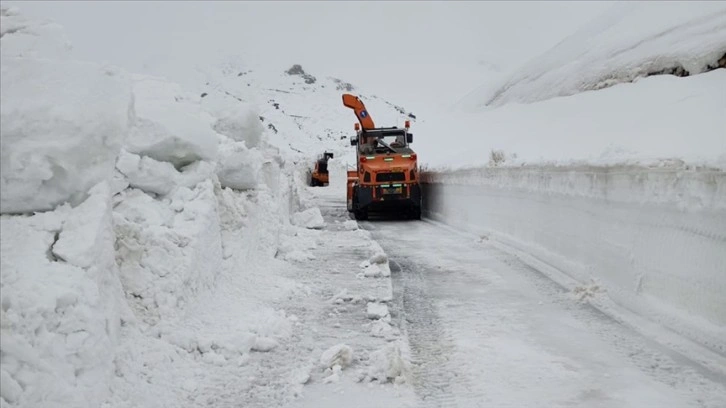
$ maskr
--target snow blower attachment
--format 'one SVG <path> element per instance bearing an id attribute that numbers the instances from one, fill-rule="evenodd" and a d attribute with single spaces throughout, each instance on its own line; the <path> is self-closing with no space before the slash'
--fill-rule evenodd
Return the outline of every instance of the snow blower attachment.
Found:
<path id="1" fill-rule="evenodd" d="M 314 167 L 311 177 L 310 185 L 314 187 L 317 186 L 324 186 L 329 184 L 328 160 L 334 157 L 333 153 L 328 152 L 324 152 L 316 161 Z"/>
<path id="2" fill-rule="evenodd" d="M 408 216 L 409 218 L 421 219 L 421 190 L 418 181 L 417 155 L 410 147 L 414 136 L 408 132 L 411 123 L 407 120 L 403 129 L 395 127 L 376 128 L 374 123 L 363 102 L 356 96 L 349 94 L 343 94 L 343 105 L 354 110 L 359 122 L 354 125 L 356 135 L 350 139 L 351 145 L 356 147 L 356 170 L 348 170 L 347 185 L 347 210 L 353 212 L 356 219 L 361 220 L 367 219 L 369 212 L 390 212 Z"/>

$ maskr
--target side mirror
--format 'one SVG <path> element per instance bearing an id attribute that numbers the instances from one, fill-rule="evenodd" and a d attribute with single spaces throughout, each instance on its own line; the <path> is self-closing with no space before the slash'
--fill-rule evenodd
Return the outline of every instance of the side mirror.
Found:
<path id="1" fill-rule="evenodd" d="M 358 138 L 356 137 L 351 137 L 350 142 L 351 146 L 356 146 L 358 143 Z"/>
<path id="2" fill-rule="evenodd" d="M 407 133 L 407 143 L 409 143 L 409 144 L 413 142 L 413 134 L 411 133 Z"/>

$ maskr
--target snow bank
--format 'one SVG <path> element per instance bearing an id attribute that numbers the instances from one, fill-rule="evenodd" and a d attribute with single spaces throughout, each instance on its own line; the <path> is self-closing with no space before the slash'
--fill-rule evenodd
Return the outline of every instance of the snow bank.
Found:
<path id="1" fill-rule="evenodd" d="M 143 156 L 148 156 L 156 160 L 169 162 L 178 168 L 199 160 L 215 160 L 217 153 L 218 136 L 212 129 L 214 118 L 203 111 L 199 102 L 195 100 L 178 85 L 164 79 L 145 76 L 134 76 L 133 90 L 135 102 L 135 112 L 130 133 L 125 145 L 127 151 Z"/>
<path id="2" fill-rule="evenodd" d="M 496 106 L 514 102 L 527 103 L 602 88 L 679 66 L 692 75 L 716 66 L 719 59 L 726 55 L 726 5 L 719 2 L 698 2 L 638 3 L 628 2 L 615 4 L 610 10 L 587 24 L 547 52 L 533 59 L 516 72 L 491 95 L 484 90 L 471 94 L 465 103 L 471 106 L 491 105 Z"/>
<path id="3" fill-rule="evenodd" d="M 114 212 L 117 252 L 116 258 L 124 287 L 139 317 L 150 323 L 155 323 L 161 318 L 177 314 L 192 299 L 203 290 L 214 287 L 222 259 L 222 248 L 217 200 L 212 182 L 207 180 L 192 188 L 180 187 L 162 200 L 156 200 L 139 190 L 130 189 L 118 196 Z"/>
<path id="4" fill-rule="evenodd" d="M 63 202 L 71 201 L 75 204 L 83 200 L 88 189 L 99 182 L 112 177 L 115 159 L 126 135 L 132 97 L 128 81 L 121 73 L 92 63 L 26 58 L 3 57 L 1 67 L 3 85 L 0 90 L 1 174 L 0 180 L 2 191 L 0 203 L 2 213 L 13 213 L 50 210 Z M 6 45 L 4 36 L 2 46 Z"/>
<path id="5" fill-rule="evenodd" d="M 495 168 L 452 171 L 426 175 L 429 182 L 424 185 L 424 207 L 430 217 L 502 243 L 536 260 L 538 269 L 556 268 L 568 277 L 563 283 L 572 290 L 595 281 L 616 303 L 664 325 L 685 336 L 722 354 L 726 351 L 726 299 L 723 295 L 726 274 L 726 173 L 716 170 L 687 170 L 679 168 L 645 168 L 634 166 L 599 167 L 589 166 L 575 167 L 526 166 L 518 168 Z"/>
<path id="6" fill-rule="evenodd" d="M 102 183 L 91 189 L 89 198 L 72 210 L 67 204 L 54 211 L 27 217 L 2 216 L 1 221 L 2 286 L 2 398 L 15 406 L 99 406 L 108 391 L 107 385 L 113 375 L 114 350 L 117 343 L 121 318 L 128 319 L 114 256 L 110 193 L 107 185 Z"/>

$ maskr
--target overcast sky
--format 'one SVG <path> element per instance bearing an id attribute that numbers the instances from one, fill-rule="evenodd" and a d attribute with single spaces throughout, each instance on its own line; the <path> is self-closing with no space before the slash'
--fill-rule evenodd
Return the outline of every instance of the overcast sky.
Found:
<path id="1" fill-rule="evenodd" d="M 544 51 L 609 7 L 614 2 L 572 1 L 555 2 L 525 1 L 496 2 L 372 1 L 363 2 L 241 1 L 202 2 L 138 1 L 14 2 L 2 2 L 16 6 L 27 15 L 55 20 L 64 26 L 78 58 L 105 61 L 136 71 L 153 70 L 155 66 L 184 65 L 203 60 L 217 60 L 231 54 L 246 55 L 272 67 L 301 63 L 315 72 L 337 75 L 357 84 L 406 82 L 410 70 L 422 69 L 432 73 L 443 72 L 457 77 L 456 68 L 471 74 L 472 64 L 482 60 L 501 69 L 511 68 Z"/>

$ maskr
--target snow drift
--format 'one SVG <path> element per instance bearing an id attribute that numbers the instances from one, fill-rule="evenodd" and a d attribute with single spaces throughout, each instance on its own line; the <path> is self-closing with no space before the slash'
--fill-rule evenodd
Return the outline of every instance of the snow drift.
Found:
<path id="1" fill-rule="evenodd" d="M 515 72 L 491 94 L 484 88 L 473 92 L 462 101 L 463 105 L 478 109 L 485 105 L 498 106 L 513 102 L 527 103 L 599 89 L 647 75 L 672 72 L 679 75 L 700 73 L 719 66 L 719 60 L 726 56 L 726 5 L 718 2 L 703 2 L 633 3 L 617 3 L 607 12 L 590 22 L 545 53 L 533 59 Z"/>

